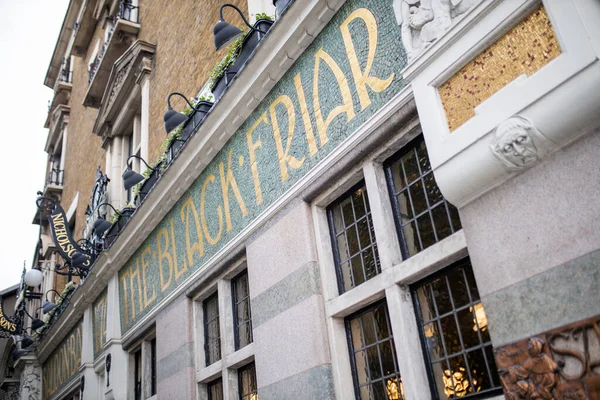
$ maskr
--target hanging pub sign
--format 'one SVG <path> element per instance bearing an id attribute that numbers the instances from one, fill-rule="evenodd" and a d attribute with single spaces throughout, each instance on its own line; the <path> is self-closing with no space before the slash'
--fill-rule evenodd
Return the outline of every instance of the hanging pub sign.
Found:
<path id="1" fill-rule="evenodd" d="M 19 329 L 17 321 L 10 317 L 7 317 L 4 311 L 3 299 L 0 296 L 0 329 L 11 334 L 17 334 Z"/>
<path id="2" fill-rule="evenodd" d="M 37 201 L 38 208 L 40 209 L 40 218 L 42 218 L 45 211 L 50 213 L 47 216 L 51 233 L 58 252 L 72 267 L 87 270 L 93 263 L 95 259 L 94 255 L 87 252 L 82 249 L 73 238 L 71 231 L 68 225 L 67 219 L 64 211 L 60 204 L 53 200 L 45 197 L 40 197 Z"/>

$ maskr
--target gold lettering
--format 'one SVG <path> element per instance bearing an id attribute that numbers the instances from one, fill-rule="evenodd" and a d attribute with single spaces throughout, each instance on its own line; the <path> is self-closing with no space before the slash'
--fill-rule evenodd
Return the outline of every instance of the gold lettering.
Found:
<path id="1" fill-rule="evenodd" d="M 225 213 L 227 231 L 231 231 L 232 227 L 229 203 L 229 186 L 233 191 L 234 195 L 241 210 L 242 216 L 246 216 L 248 213 L 240 192 L 231 167 L 232 151 L 231 149 L 228 154 L 227 169 L 227 174 L 225 171 L 223 162 L 219 163 L 219 168 Z"/>
<path id="2" fill-rule="evenodd" d="M 174 225 L 174 221 L 172 217 L 170 220 L 171 240 L 171 244 L 173 256 L 173 260 L 175 275 L 175 279 L 177 280 L 187 269 L 187 265 L 184 259 L 184 264 L 182 269 L 180 271 L 178 267 L 177 255 L 177 251 L 175 239 Z"/>
<path id="3" fill-rule="evenodd" d="M 142 269 L 142 273 L 144 292 L 144 308 L 148 307 L 151 302 L 155 300 L 156 296 L 156 292 L 154 286 L 152 289 L 152 295 L 148 299 L 148 285 L 146 277 L 146 271 L 150 264 L 146 257 L 152 251 L 149 245 L 144 250 L 141 255 Z"/>
<path id="4" fill-rule="evenodd" d="M 164 292 L 169 286 L 171 284 L 173 271 L 173 261 L 171 256 L 168 251 L 169 243 L 168 232 L 166 228 L 162 228 L 157 234 L 157 238 L 158 257 L 161 286 L 161 292 Z M 166 259 L 168 263 L 168 280 L 164 279 L 163 268 L 163 259 Z M 164 237 L 164 251 L 162 250 L 161 241 L 161 237 Z"/>
<path id="5" fill-rule="evenodd" d="M 186 242 L 186 246 L 188 261 L 190 268 L 194 263 L 194 256 L 195 252 L 198 252 L 200 258 L 204 255 L 203 240 L 201 234 L 201 227 L 197 211 L 192 198 L 191 195 L 186 202 L 182 205 L 181 214 L 181 219 L 184 224 L 185 222 Z M 193 216 L 197 237 L 197 239 L 192 245 L 190 237 L 190 216 Z M 184 268 L 187 268 L 186 262 L 184 257 Z"/>
<path id="6" fill-rule="evenodd" d="M 377 93 L 387 89 L 396 75 L 393 73 L 385 80 L 369 75 L 375 58 L 377 43 L 378 31 L 377 22 L 373 14 L 367 8 L 360 8 L 350 14 L 340 27 L 352 73 L 362 109 L 363 110 L 372 103 L 367 90 L 367 86 Z M 368 34 L 368 52 L 366 65 L 364 71 L 361 71 L 360 63 L 358 59 L 349 28 L 350 23 L 358 18 L 362 19 L 366 26 Z"/>
<path id="7" fill-rule="evenodd" d="M 251 127 L 246 134 L 247 141 L 249 152 L 251 168 L 253 179 L 256 197 L 256 202 L 258 206 L 263 202 L 263 198 L 256 160 L 256 156 L 255 151 L 262 146 L 260 134 L 256 142 L 253 142 L 252 137 L 253 133 L 260 123 L 264 123 L 268 125 L 269 123 L 266 116 L 266 112 L 264 112 Z"/>
<path id="8" fill-rule="evenodd" d="M 143 307 L 142 302 L 143 299 L 142 294 L 140 271 L 139 258 L 137 258 L 135 264 L 135 270 L 130 266 L 130 284 L 131 290 L 130 292 L 132 304 L 132 318 L 135 318 L 135 303 L 134 286 L 133 281 L 137 278 L 138 295 L 139 311 L 143 311 Z"/>
<path id="9" fill-rule="evenodd" d="M 347 122 L 351 121 L 355 116 L 350 89 L 346 78 L 338 65 L 329 54 L 320 48 L 315 55 L 314 80 L 313 98 L 317 128 L 319 135 L 321 146 L 328 142 L 327 130 L 332 121 L 340 114 L 346 113 L 347 118 Z M 319 98 L 319 72 L 321 59 L 327 64 L 335 77 L 342 96 L 343 104 L 332 109 L 325 121 L 323 119 Z"/>
<path id="10" fill-rule="evenodd" d="M 303 121 L 306 134 L 309 151 L 310 155 L 312 156 L 317 153 L 318 149 L 310 117 L 304 92 L 302 85 L 300 73 L 294 77 L 294 83 L 296 90 L 300 106 L 301 113 Z"/>
<path id="11" fill-rule="evenodd" d="M 122 284 L 123 290 L 123 295 L 121 299 L 124 305 L 125 313 L 125 323 L 128 324 L 129 313 L 128 296 L 127 279 L 129 276 L 129 271 L 125 271 L 119 279 Z"/>
<path id="12" fill-rule="evenodd" d="M 270 109 L 271 120 L 273 125 L 274 136 L 276 145 L 282 181 L 286 181 L 289 177 L 287 165 L 294 169 L 300 168 L 304 164 L 305 156 L 300 160 L 289 154 L 291 148 L 295 126 L 295 110 L 291 99 L 286 95 L 281 95 L 271 104 Z M 276 106 L 281 103 L 286 109 L 288 117 L 288 129 L 287 142 L 284 151 L 276 110 Z"/>
<path id="13" fill-rule="evenodd" d="M 201 220 L 205 238 L 209 244 L 214 245 L 219 241 L 222 235 L 223 223 L 223 219 L 221 205 L 217 206 L 217 212 L 219 223 L 218 222 L 219 230 L 215 238 L 212 237 L 209 232 L 208 227 L 207 221 L 205 217 L 205 199 L 206 191 L 208 183 L 213 183 L 215 180 L 215 176 L 211 174 L 206 179 L 203 185 L 201 193 L 201 210 L 200 208 Z"/>

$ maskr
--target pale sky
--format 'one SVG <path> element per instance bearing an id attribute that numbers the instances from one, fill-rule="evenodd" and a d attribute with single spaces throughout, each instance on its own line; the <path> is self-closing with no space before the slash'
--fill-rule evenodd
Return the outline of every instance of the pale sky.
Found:
<path id="1" fill-rule="evenodd" d="M 43 85 L 45 76 L 68 5 L 68 0 L 0 0 L 0 112 L 4 150 L 0 178 L 0 208 L 2 215 L 0 226 L 0 290 L 19 283 L 24 260 L 28 270 L 31 266 L 39 231 L 38 225 L 31 224 L 36 212 L 35 198 L 37 190 L 43 190 L 47 154 L 43 151 L 48 131 L 43 127 L 47 114 L 48 100 L 52 99 L 53 90 Z"/>

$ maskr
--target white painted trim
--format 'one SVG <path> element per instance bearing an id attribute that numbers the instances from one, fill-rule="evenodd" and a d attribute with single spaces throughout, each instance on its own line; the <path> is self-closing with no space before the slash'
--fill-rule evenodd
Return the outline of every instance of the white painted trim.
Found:
<path id="1" fill-rule="evenodd" d="M 500 2 L 483 2 L 466 18 L 453 29 L 457 31 L 448 41 L 432 48 L 423 62 L 404 71 L 404 77 L 412 81 L 417 107 L 421 115 L 428 115 L 421 122 L 436 180 L 444 196 L 457 207 L 462 207 L 485 193 L 510 179 L 520 172 L 509 171 L 497 160 L 489 149 L 496 127 L 502 122 L 515 115 L 520 115 L 529 119 L 549 141 L 548 148 L 540 158 L 569 144 L 598 125 L 597 117 L 600 113 L 600 63 L 598 59 L 598 39 L 591 39 L 587 29 L 599 30 L 590 18 L 600 19 L 600 5 L 594 0 L 543 0 L 544 5 L 561 46 L 562 54 L 529 77 L 522 76 L 505 86 L 475 109 L 475 116 L 450 133 L 438 89 L 440 85 L 540 5 L 541 0 L 507 0 Z M 585 9 L 586 15 L 582 17 L 577 7 Z"/>

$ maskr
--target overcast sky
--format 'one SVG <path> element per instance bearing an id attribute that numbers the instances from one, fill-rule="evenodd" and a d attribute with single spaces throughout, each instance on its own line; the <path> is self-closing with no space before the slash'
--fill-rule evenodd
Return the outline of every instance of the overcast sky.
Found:
<path id="1" fill-rule="evenodd" d="M 0 92 L 0 111 L 2 135 L 3 155 L 0 177 L 0 208 L 2 215 L 0 226 L 0 290 L 19 283 L 24 261 L 30 269 L 39 231 L 38 225 L 33 225 L 32 221 L 36 213 L 36 192 L 43 189 L 47 156 L 43 150 L 48 131 L 43 127 L 47 114 L 47 105 L 53 94 L 53 90 L 43 85 L 44 79 L 68 5 L 68 0 L 0 0 Z"/>

